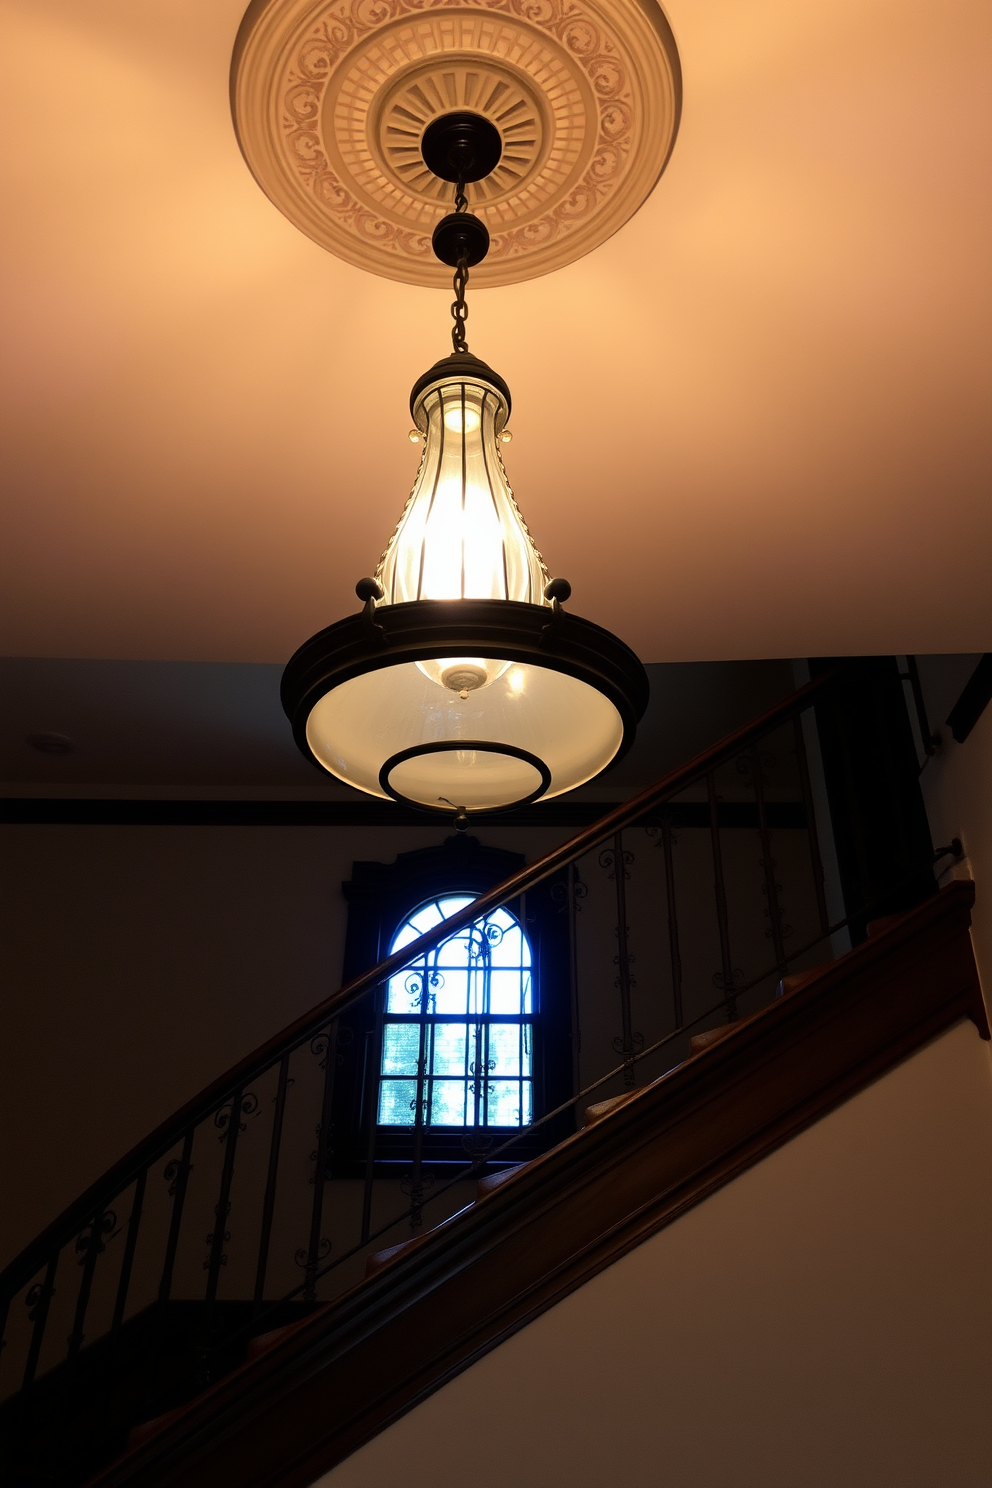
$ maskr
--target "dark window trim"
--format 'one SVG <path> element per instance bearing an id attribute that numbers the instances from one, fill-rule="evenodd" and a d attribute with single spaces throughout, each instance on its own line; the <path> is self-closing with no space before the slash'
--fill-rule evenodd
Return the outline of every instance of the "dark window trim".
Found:
<path id="1" fill-rule="evenodd" d="M 350 906 L 343 972 L 344 980 L 360 974 L 386 954 L 391 938 L 407 916 L 431 898 L 459 892 L 481 893 L 525 865 L 523 855 L 483 845 L 475 837 L 458 835 L 435 847 L 398 855 L 393 863 L 355 862 L 351 879 L 341 886 Z M 505 906 L 520 919 L 531 946 L 535 978 L 534 1051 L 534 1112 L 537 1117 L 566 1100 L 571 1093 L 571 1021 L 567 916 L 564 897 L 553 878 L 528 895 L 525 905 L 517 900 Z M 358 1177 L 365 1171 L 370 1139 L 371 1092 L 368 1087 L 378 1068 L 384 989 L 379 989 L 342 1016 L 338 1039 L 339 1056 L 332 1105 L 331 1172 L 337 1177 Z M 542 1128 L 429 1129 L 424 1136 L 423 1161 L 427 1170 L 449 1171 L 452 1164 L 467 1164 L 491 1137 L 493 1146 L 519 1132 L 511 1161 L 524 1161 L 553 1145 L 571 1130 L 570 1118 L 564 1128 L 556 1121 Z M 378 1176 L 398 1177 L 411 1164 L 413 1129 L 381 1127 L 376 1132 L 374 1168 Z"/>

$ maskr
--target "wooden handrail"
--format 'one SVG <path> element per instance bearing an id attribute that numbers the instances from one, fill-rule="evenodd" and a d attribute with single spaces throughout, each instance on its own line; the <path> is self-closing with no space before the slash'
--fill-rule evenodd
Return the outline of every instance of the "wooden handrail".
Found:
<path id="1" fill-rule="evenodd" d="M 0 1272 L 0 1299 L 12 1297 L 36 1275 L 51 1253 L 74 1237 L 98 1209 L 102 1210 L 151 1165 L 167 1154 L 189 1130 L 211 1115 L 244 1086 L 253 1081 L 375 987 L 445 940 L 530 889 L 694 784 L 812 704 L 847 672 L 849 664 L 842 663 L 809 683 L 662 778 L 479 897 L 445 921 L 340 988 L 242 1060 L 190 1100 L 95 1181 Z"/>

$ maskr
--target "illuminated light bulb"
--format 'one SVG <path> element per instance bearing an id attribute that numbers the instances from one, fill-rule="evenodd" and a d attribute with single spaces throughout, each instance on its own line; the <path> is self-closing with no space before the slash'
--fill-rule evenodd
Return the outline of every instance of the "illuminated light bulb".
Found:
<path id="1" fill-rule="evenodd" d="M 468 434 L 476 432 L 481 426 L 481 415 L 478 409 L 467 402 L 464 411 L 460 403 L 446 410 L 444 416 L 444 425 L 447 430 L 458 433 L 464 432 Z"/>
<path id="2" fill-rule="evenodd" d="M 419 670 L 439 686 L 460 694 L 475 691 L 488 686 L 505 672 L 510 664 L 506 661 L 476 657 L 450 657 L 428 660 L 421 660 L 416 663 Z"/>
<path id="3" fill-rule="evenodd" d="M 509 692 L 513 695 L 520 695 L 524 690 L 526 682 L 526 676 L 523 670 L 519 668 L 513 668 L 509 673 L 507 677 L 507 685 Z"/>

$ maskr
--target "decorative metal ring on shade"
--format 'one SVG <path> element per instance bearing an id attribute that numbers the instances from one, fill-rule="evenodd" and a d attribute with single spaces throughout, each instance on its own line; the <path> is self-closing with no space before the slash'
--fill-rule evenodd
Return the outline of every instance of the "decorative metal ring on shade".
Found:
<path id="1" fill-rule="evenodd" d="M 505 743 L 496 743 L 491 740 L 453 739 L 418 745 L 400 751 L 385 762 L 379 771 L 379 783 L 383 790 L 398 802 L 416 807 L 433 809 L 432 802 L 455 806 L 436 792 L 449 787 L 448 782 L 452 777 L 450 763 L 445 763 L 443 775 L 429 770 L 434 756 L 454 753 L 464 757 L 464 768 L 472 770 L 472 777 L 463 776 L 475 789 L 486 789 L 486 784 L 481 778 L 486 770 L 500 772 L 508 795 L 514 796 L 507 804 L 519 806 L 531 803 L 546 794 L 551 784 L 551 774 L 544 761 L 524 749 Z M 517 796 L 509 781 L 515 776 L 520 785 L 525 782 L 529 773 L 537 778 L 533 789 Z M 400 790 L 393 778 L 405 765 L 410 779 L 406 792 Z M 505 762 L 512 762 L 509 771 Z"/>
<path id="2" fill-rule="evenodd" d="M 564 610 L 510 600 L 426 600 L 387 605 L 341 620 L 308 640 L 289 661 L 282 679 L 282 699 L 299 747 L 314 763 L 346 783 L 383 798 L 400 794 L 409 802 L 446 816 L 505 810 L 529 800 L 550 798 L 593 778 L 628 749 L 647 703 L 648 679 L 635 654 L 611 633 Z M 422 665 L 452 656 L 496 660 L 496 678 L 464 696 L 438 684 Z M 420 780 L 395 781 L 397 757 L 426 759 L 433 753 L 450 765 L 442 801 L 428 769 Z M 500 754 L 508 762 L 503 770 L 494 766 Z M 384 769 L 393 791 L 382 783 Z"/>
<path id="3" fill-rule="evenodd" d="M 429 170 L 419 148 L 426 129 L 443 115 L 469 111 L 487 118 L 500 133 L 503 154 L 491 175 L 467 187 L 469 206 L 491 233 L 491 253 L 471 274 L 474 288 L 518 282 L 556 270 L 598 247 L 629 219 L 653 190 L 674 145 L 682 103 L 678 48 L 657 0 L 448 0 L 429 6 L 418 0 L 252 0 L 237 36 L 231 70 L 232 110 L 241 151 L 260 186 L 288 219 L 323 247 L 356 266 L 402 282 L 446 287 L 451 277 L 430 251 L 432 230 L 453 205 L 455 187 Z"/>

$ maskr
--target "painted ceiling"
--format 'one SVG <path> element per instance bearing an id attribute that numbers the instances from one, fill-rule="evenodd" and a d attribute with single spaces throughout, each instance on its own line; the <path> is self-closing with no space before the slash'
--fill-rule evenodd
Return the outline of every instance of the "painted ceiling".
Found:
<path id="1" fill-rule="evenodd" d="M 543 280 L 470 294 L 469 346 L 505 375 L 515 395 L 510 479 L 551 570 L 572 581 L 574 610 L 618 632 L 648 662 L 822 654 L 985 651 L 992 637 L 989 302 L 992 8 L 978 0 L 670 0 L 685 82 L 682 126 L 669 167 L 643 209 L 602 248 Z M 11 656 L 280 663 L 312 632 L 356 607 L 354 581 L 372 570 L 409 489 L 418 455 L 407 439 L 409 385 L 448 345 L 448 293 L 392 283 L 332 258 L 284 219 L 254 184 L 233 138 L 227 72 L 244 0 L 6 0 L 0 12 L 3 339 L 0 649 Z"/>

